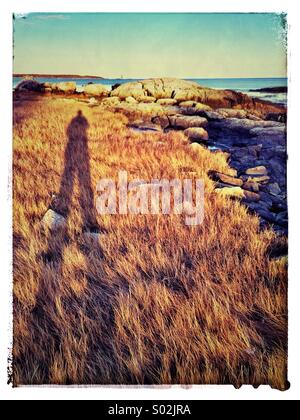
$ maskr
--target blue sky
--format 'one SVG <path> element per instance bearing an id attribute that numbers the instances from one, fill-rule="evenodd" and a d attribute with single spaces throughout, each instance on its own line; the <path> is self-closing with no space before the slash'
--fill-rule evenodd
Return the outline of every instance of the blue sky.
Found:
<path id="1" fill-rule="evenodd" d="M 286 54 L 282 34 L 280 15 L 270 14 L 130 14 L 79 13 L 67 14 L 58 13 L 52 14 L 35 14 L 26 15 L 26 19 L 19 17 L 15 20 L 14 49 L 14 73 L 65 73 L 95 75 L 113 78 L 122 76 L 126 78 L 159 77 L 163 76 L 192 78 L 219 77 L 286 77 Z"/>

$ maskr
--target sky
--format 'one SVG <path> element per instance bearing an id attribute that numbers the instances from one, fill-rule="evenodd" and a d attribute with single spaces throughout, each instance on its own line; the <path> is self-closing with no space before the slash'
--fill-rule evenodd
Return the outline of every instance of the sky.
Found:
<path id="1" fill-rule="evenodd" d="M 35 13 L 22 16 L 18 14 L 14 22 L 14 73 L 68 74 L 93 75 L 111 78 L 177 77 L 186 78 L 286 77 L 286 53 L 280 15 L 270 14 L 191 14 L 119 13 L 73 13 L 63 14 Z"/>

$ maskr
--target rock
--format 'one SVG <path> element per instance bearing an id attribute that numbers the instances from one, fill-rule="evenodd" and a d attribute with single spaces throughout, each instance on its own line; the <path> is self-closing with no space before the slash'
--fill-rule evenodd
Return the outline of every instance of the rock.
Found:
<path id="1" fill-rule="evenodd" d="M 157 102 L 158 104 L 163 105 L 170 106 L 168 105 L 173 105 L 177 104 L 177 100 L 175 99 L 171 99 L 166 98 L 162 99 L 158 99 Z"/>
<path id="2" fill-rule="evenodd" d="M 262 144 L 257 144 L 259 145 L 252 145 L 247 147 L 247 150 L 249 154 L 250 155 L 256 158 L 258 158 L 262 149 Z"/>
<path id="3" fill-rule="evenodd" d="M 207 125 L 207 121 L 205 118 L 198 116 L 190 116 L 177 115 L 173 116 L 170 116 L 169 119 L 170 125 L 171 127 L 180 128 L 184 129 L 192 127 L 206 127 Z"/>
<path id="4" fill-rule="evenodd" d="M 273 136 L 285 136 L 286 132 L 286 126 L 283 124 L 277 123 L 281 125 L 276 126 L 272 126 L 256 127 L 252 128 L 249 132 L 251 135 L 260 136 L 272 137 Z"/>
<path id="5" fill-rule="evenodd" d="M 224 128 L 242 133 L 246 133 L 256 137 L 260 134 L 267 134 L 271 135 L 275 132 L 271 130 L 274 129 L 277 134 L 283 132 L 281 131 L 285 129 L 285 125 L 278 122 L 270 121 L 258 120 L 260 121 L 251 120 L 247 118 L 224 118 L 220 123 L 220 128 Z M 271 131 L 268 131 L 269 128 Z"/>
<path id="6" fill-rule="evenodd" d="M 255 182 L 261 184 L 265 184 L 269 182 L 270 178 L 269 176 L 257 176 L 251 177 L 246 175 L 242 175 L 240 178 L 245 182 Z"/>
<path id="7" fill-rule="evenodd" d="M 254 182 L 246 181 L 247 182 L 243 183 L 243 189 L 250 191 L 257 192 L 259 192 L 259 184 L 257 182 L 253 181 Z"/>
<path id="8" fill-rule="evenodd" d="M 239 119 L 248 117 L 247 116 L 247 111 L 238 109 L 224 108 L 221 108 L 217 109 L 217 112 L 222 115 L 226 118 L 239 118 Z"/>
<path id="9" fill-rule="evenodd" d="M 265 166 L 256 166 L 258 167 L 249 168 L 245 171 L 246 175 L 266 175 L 268 172 Z"/>
<path id="10" fill-rule="evenodd" d="M 275 215 L 263 205 L 263 203 L 254 202 L 256 203 L 249 202 L 251 203 L 247 203 L 247 207 L 251 210 L 255 211 L 259 216 L 270 223 L 275 223 L 276 221 L 276 215 Z"/>
<path id="11" fill-rule="evenodd" d="M 244 158 L 248 159 L 249 157 L 257 159 L 262 149 L 262 145 L 260 144 L 258 145 L 254 145 L 242 147 L 234 147 L 230 149 L 230 152 L 233 158 L 238 159 L 244 159 Z"/>
<path id="12" fill-rule="evenodd" d="M 66 224 L 66 219 L 61 215 L 57 213 L 51 209 L 49 209 L 45 214 L 42 220 L 42 224 L 45 229 L 54 230 L 61 228 L 63 228 Z"/>
<path id="13" fill-rule="evenodd" d="M 206 118 L 209 121 L 220 121 L 225 119 L 225 117 L 216 111 L 214 111 L 200 110 L 200 111 L 199 115 Z"/>
<path id="14" fill-rule="evenodd" d="M 52 92 L 52 88 L 50 87 L 44 87 L 44 92 L 47 93 L 51 93 Z"/>
<path id="15" fill-rule="evenodd" d="M 95 244 L 103 246 L 108 237 L 108 235 L 103 233 L 89 232 L 85 232 L 84 234 L 84 238 L 93 244 Z"/>
<path id="16" fill-rule="evenodd" d="M 84 85 L 83 93 L 87 95 L 98 96 L 107 96 L 109 91 L 107 87 L 101 84 L 89 84 L 85 86 Z"/>
<path id="17" fill-rule="evenodd" d="M 88 100 L 89 105 L 97 105 L 98 103 L 98 101 L 93 97 L 89 98 L 89 102 Z"/>
<path id="18" fill-rule="evenodd" d="M 266 206 L 271 207 L 272 207 L 273 203 L 273 196 L 269 194 L 264 192 L 265 191 L 260 191 L 260 194 L 261 202 L 265 204 Z"/>
<path id="19" fill-rule="evenodd" d="M 156 100 L 156 98 L 151 96 L 145 96 L 142 100 L 143 103 L 154 103 Z"/>
<path id="20" fill-rule="evenodd" d="M 246 190 L 244 190 L 244 199 L 245 201 L 249 201 L 252 202 L 252 201 L 256 202 L 260 200 L 260 194 L 258 194 L 258 193 Z"/>
<path id="21" fill-rule="evenodd" d="M 126 98 L 125 101 L 130 104 L 135 104 L 139 102 L 134 98 L 131 96 L 130 96 Z"/>
<path id="22" fill-rule="evenodd" d="M 194 107 L 196 106 L 196 102 L 194 101 L 182 101 L 184 102 L 180 102 L 179 105 L 181 107 Z"/>
<path id="23" fill-rule="evenodd" d="M 240 188 L 243 184 L 243 182 L 241 179 L 230 176 L 219 172 L 213 171 L 209 171 L 209 176 L 215 181 L 219 181 L 226 184 L 234 186 L 239 186 Z"/>
<path id="24" fill-rule="evenodd" d="M 288 122 L 287 121 L 287 114 L 285 113 L 270 113 L 265 116 L 266 120 L 276 121 L 284 123 Z"/>
<path id="25" fill-rule="evenodd" d="M 155 124 L 158 124 L 164 129 L 168 127 L 169 127 L 170 123 L 168 116 L 164 115 L 163 116 L 159 116 L 152 118 L 152 122 Z"/>
<path id="26" fill-rule="evenodd" d="M 281 190 L 277 182 L 273 183 L 272 183 L 268 185 L 268 189 L 270 193 L 271 194 L 275 196 L 279 195 L 281 192 Z"/>
<path id="27" fill-rule="evenodd" d="M 119 104 L 120 104 L 120 99 L 117 97 L 110 97 L 102 99 L 101 104 L 108 106 L 115 106 Z"/>
<path id="28" fill-rule="evenodd" d="M 226 172 L 226 175 L 228 175 L 232 177 L 237 178 L 238 176 L 238 171 L 234 168 L 228 168 Z M 230 154 L 225 152 L 222 152 L 223 156 L 226 156 L 226 159 L 227 161 L 230 156 Z"/>
<path id="29" fill-rule="evenodd" d="M 223 188 L 219 188 L 215 189 L 215 192 L 220 195 L 226 197 L 236 199 L 243 199 L 244 197 L 244 192 L 241 187 L 225 187 Z"/>
<path id="30" fill-rule="evenodd" d="M 136 121 L 132 123 L 129 127 L 135 129 L 135 130 L 144 131 L 162 132 L 163 131 L 160 125 L 152 123 L 146 123 L 143 121 Z"/>
<path id="31" fill-rule="evenodd" d="M 19 92 L 24 91 L 40 92 L 44 91 L 44 85 L 34 80 L 23 80 L 15 87 L 15 91 Z"/>
<path id="32" fill-rule="evenodd" d="M 288 215 L 287 211 L 283 211 L 285 212 L 281 212 L 276 215 L 276 223 L 280 225 L 280 226 L 287 227 L 288 223 Z"/>
<path id="33" fill-rule="evenodd" d="M 58 92 L 71 93 L 75 93 L 76 89 L 76 82 L 68 81 L 66 82 L 60 82 L 55 84 L 55 90 L 60 91 Z"/>
<path id="34" fill-rule="evenodd" d="M 184 134 L 191 140 L 198 141 L 207 141 L 209 138 L 209 136 L 207 132 L 204 128 L 200 127 L 191 127 L 184 130 Z"/>
<path id="35" fill-rule="evenodd" d="M 131 82 L 129 83 L 121 84 L 121 85 L 111 91 L 110 96 L 116 96 L 123 100 L 130 96 L 134 98 L 138 101 L 142 101 L 145 96 L 148 96 L 144 90 L 143 91 L 143 86 L 141 82 Z M 149 96 L 153 96 L 155 95 L 151 95 Z"/>
<path id="36" fill-rule="evenodd" d="M 195 110 L 200 111 L 210 111 L 213 109 L 210 106 L 202 103 L 197 102 L 195 105 Z"/>
<path id="37" fill-rule="evenodd" d="M 264 147 L 261 152 L 261 155 L 265 160 L 269 160 L 274 157 L 279 157 L 283 160 L 285 161 L 287 160 L 286 151 L 286 147 L 284 146 L 276 145 L 278 146 L 268 147 Z"/>
<path id="38" fill-rule="evenodd" d="M 264 219 L 271 223 L 275 223 L 277 222 L 276 217 L 276 215 L 271 212 L 266 210 L 262 208 L 261 207 L 258 211 L 258 214 Z"/>
<path id="39" fill-rule="evenodd" d="M 116 83 L 112 85 L 112 90 L 117 89 L 120 85 L 121 87 L 121 83 Z"/>

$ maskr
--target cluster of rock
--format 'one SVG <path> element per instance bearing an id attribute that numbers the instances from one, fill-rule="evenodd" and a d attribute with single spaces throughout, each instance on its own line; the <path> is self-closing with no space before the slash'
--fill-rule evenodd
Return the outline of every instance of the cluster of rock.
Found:
<path id="1" fill-rule="evenodd" d="M 158 78 L 126 83 L 113 87 L 111 91 L 106 85 L 89 83 L 82 88 L 77 87 L 76 82 L 72 81 L 67 81 L 55 83 L 46 82 L 45 84 L 34 80 L 23 80 L 15 88 L 15 92 L 30 91 L 49 93 L 65 93 L 69 94 L 76 93 L 97 98 L 111 98 L 111 103 L 115 105 L 118 102 L 125 102 L 129 104 L 146 103 L 155 103 L 162 106 L 177 106 L 191 108 L 198 110 L 209 110 L 212 108 L 234 108 L 246 110 L 251 110 L 256 114 L 261 116 L 267 113 L 278 113 L 283 107 L 250 97 L 242 93 L 231 90 L 220 90 L 200 86 L 198 83 L 194 82 L 171 78 Z"/>
<path id="2" fill-rule="evenodd" d="M 208 105 L 207 99 L 200 97 L 204 103 L 192 101 L 199 98 L 189 92 L 190 101 L 184 103 L 166 102 L 166 112 L 162 115 L 153 115 L 150 124 L 143 122 L 130 124 L 136 128 L 159 131 L 182 130 L 191 141 L 193 149 L 200 150 L 197 143 L 207 144 L 211 148 L 227 152 L 232 175 L 216 173 L 209 173 L 216 184 L 216 193 L 235 199 L 239 199 L 246 204 L 249 209 L 260 216 L 262 225 L 273 225 L 274 229 L 281 233 L 287 233 L 288 223 L 286 184 L 286 109 L 282 106 L 244 100 L 245 109 L 241 109 L 237 106 L 229 108 L 213 108 Z M 146 86 L 140 83 L 119 86 L 116 91 L 122 98 L 129 94 L 136 100 L 143 100 Z M 162 95 L 163 84 L 154 81 L 148 92 L 151 98 Z M 179 90 L 173 89 L 174 101 Z M 164 84 L 164 89 L 169 89 L 168 84 Z M 219 90 L 215 95 L 221 95 Z M 194 92 L 194 85 L 190 91 Z M 133 86 L 133 90 L 128 89 Z"/>
<path id="3" fill-rule="evenodd" d="M 67 228 L 67 222 L 66 218 L 52 209 L 48 209 L 44 215 L 41 221 L 41 226 L 45 232 L 49 232 L 54 235 L 59 230 Z M 104 242 L 107 236 L 105 233 L 96 232 L 88 230 L 83 233 L 83 237 L 85 241 L 86 241 L 92 245 L 103 245 Z"/>
<path id="4" fill-rule="evenodd" d="M 196 83 L 177 79 L 165 78 L 131 82 L 116 86 L 110 91 L 105 86 L 98 84 L 87 84 L 79 94 L 87 96 L 91 106 L 104 105 L 115 109 L 134 113 L 138 109 L 150 112 L 150 120 L 131 123 L 134 129 L 157 131 L 182 130 L 190 140 L 195 150 L 199 143 L 205 143 L 214 150 L 219 149 L 228 153 L 229 163 L 233 171 L 231 175 L 216 173 L 209 173 L 216 183 L 216 193 L 241 200 L 247 204 L 248 208 L 261 216 L 262 224 L 272 224 L 278 231 L 287 233 L 286 157 L 286 108 L 280 105 L 253 98 L 241 93 L 230 90 L 218 90 L 203 87 Z M 37 92 L 79 93 L 75 82 L 46 83 L 42 84 L 31 80 L 25 80 L 17 86 L 16 91 L 29 90 Z"/>
<path id="5" fill-rule="evenodd" d="M 123 100 L 131 98 L 138 102 L 156 102 L 162 105 L 176 105 L 189 107 L 202 108 L 206 105 L 212 108 L 231 108 L 236 107 L 242 109 L 246 109 L 253 110 L 259 113 L 272 112 L 278 112 L 278 108 L 276 105 L 252 98 L 242 93 L 231 90 L 221 90 L 204 87 L 195 82 L 188 81 L 171 78 L 157 78 L 122 84 L 111 92 L 109 96 L 115 96 Z"/>
<path id="6" fill-rule="evenodd" d="M 109 89 L 105 86 L 101 84 L 94 84 L 92 83 L 85 85 L 83 89 L 78 89 L 76 82 L 72 81 L 67 81 L 54 83 L 50 82 L 41 83 L 37 81 L 33 80 L 23 80 L 16 86 L 15 91 L 18 92 L 30 91 L 44 93 L 62 93 L 67 94 L 82 93 L 88 96 L 98 96 L 100 97 L 109 95 Z"/>
<path id="7" fill-rule="evenodd" d="M 152 118 L 152 122 L 159 125 L 165 130 L 176 129 L 182 129 L 192 142 L 197 142 L 193 148 L 197 150 L 197 143 L 207 144 L 213 150 L 221 150 L 226 152 L 231 169 L 231 175 L 218 173 L 209 173 L 216 184 L 216 193 L 235 199 L 240 199 L 247 204 L 248 208 L 259 215 L 262 221 L 262 225 L 272 224 L 278 232 L 287 234 L 288 227 L 286 165 L 287 161 L 286 146 L 286 124 L 278 121 L 266 120 L 255 117 L 244 110 L 226 109 L 222 108 L 211 111 L 195 110 L 193 115 L 183 115 L 187 112 L 182 110 L 183 114 L 156 116 Z"/>

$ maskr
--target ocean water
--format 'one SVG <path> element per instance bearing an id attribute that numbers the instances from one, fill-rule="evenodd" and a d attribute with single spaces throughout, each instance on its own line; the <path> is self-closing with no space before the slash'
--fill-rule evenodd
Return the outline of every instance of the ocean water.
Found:
<path id="1" fill-rule="evenodd" d="M 223 78 L 207 79 L 200 78 L 198 79 L 185 79 L 198 83 L 202 86 L 218 89 L 229 89 L 248 94 L 248 95 L 277 103 L 287 104 L 287 93 L 271 93 L 251 92 L 251 90 L 269 87 L 287 86 L 287 78 Z M 112 79 L 64 78 L 45 78 L 41 77 L 35 79 L 41 83 L 48 82 L 75 81 L 79 89 L 78 90 L 82 89 L 82 87 L 90 82 L 97 84 L 99 83 L 110 87 L 117 83 L 123 84 L 127 82 L 136 81 L 142 79 Z M 13 77 L 13 88 L 23 79 L 18 77 Z"/>

